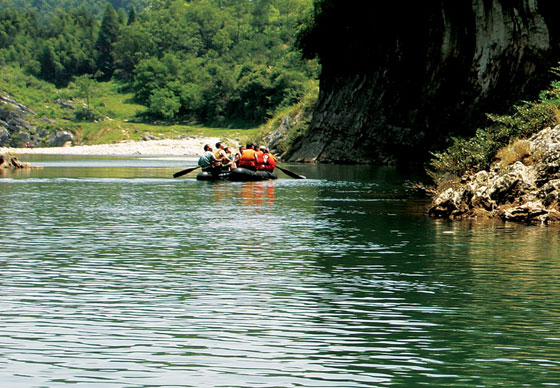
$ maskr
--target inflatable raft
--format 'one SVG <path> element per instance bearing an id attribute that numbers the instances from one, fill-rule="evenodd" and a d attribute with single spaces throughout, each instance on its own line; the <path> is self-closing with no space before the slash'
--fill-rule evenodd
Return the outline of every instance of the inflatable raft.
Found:
<path id="1" fill-rule="evenodd" d="M 256 171 L 256 172 L 243 168 L 238 167 L 230 171 L 224 171 L 219 174 L 215 176 L 207 172 L 201 172 L 197 175 L 196 179 L 200 181 L 215 181 L 222 180 L 237 181 L 241 182 L 246 181 L 260 181 L 273 179 L 277 179 L 276 174 L 266 171 Z"/>

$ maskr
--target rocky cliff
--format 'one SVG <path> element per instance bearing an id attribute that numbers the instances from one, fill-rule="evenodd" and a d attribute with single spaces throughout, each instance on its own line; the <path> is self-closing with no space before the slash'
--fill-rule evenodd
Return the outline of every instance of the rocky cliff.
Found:
<path id="1" fill-rule="evenodd" d="M 560 222 L 560 125 L 553 128 L 547 128 L 537 133 L 527 140 L 520 141 L 523 151 L 510 151 L 508 155 L 515 154 L 516 158 L 508 157 L 509 162 L 499 161 L 489 171 L 484 170 L 465 177 L 457 184 L 442 190 L 434 198 L 429 208 L 429 214 L 435 217 L 454 219 L 475 218 L 497 218 L 507 221 L 547 224 Z"/>
<path id="2" fill-rule="evenodd" d="M 560 9 L 560 2 L 544 0 L 446 0 L 374 2 L 350 2 L 339 0 L 322 0 L 317 3 L 314 22 L 302 36 L 301 45 L 306 56 L 318 56 L 322 65 L 319 98 L 309 130 L 285 157 L 290 160 L 332 162 L 391 163 L 400 160 L 425 160 L 430 150 L 441 149 L 451 135 L 469 135 L 483 122 L 485 112 L 500 113 L 520 98 L 531 98 L 550 81 L 550 67 L 556 66 L 560 57 L 560 26 L 555 19 Z"/>

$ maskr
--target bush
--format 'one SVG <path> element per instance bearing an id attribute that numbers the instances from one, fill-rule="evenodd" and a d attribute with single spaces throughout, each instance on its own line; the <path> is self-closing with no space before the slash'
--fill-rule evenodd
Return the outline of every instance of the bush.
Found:
<path id="1" fill-rule="evenodd" d="M 173 94 L 173 92 L 168 89 L 159 89 L 154 91 L 149 100 L 149 112 L 155 116 L 161 117 L 165 119 L 174 119 L 181 106 L 179 98 Z"/>
<path id="2" fill-rule="evenodd" d="M 527 140 L 516 140 L 510 144 L 498 150 L 495 157 L 499 160 L 501 167 L 505 167 L 518 161 L 525 162 L 527 161 L 527 158 L 531 156 L 531 142 Z"/>
<path id="3" fill-rule="evenodd" d="M 75 110 L 74 117 L 75 121 L 87 121 L 91 122 L 95 121 L 99 121 L 103 119 L 103 116 L 99 113 L 87 108 L 88 107 L 79 107 Z"/>
<path id="4" fill-rule="evenodd" d="M 560 82 L 554 82 L 549 90 L 541 92 L 539 100 L 534 102 L 525 102 L 513 107 L 513 113 L 509 115 L 500 115 L 488 114 L 491 124 L 486 128 L 477 130 L 474 136 L 470 138 L 452 138 L 452 145 L 444 151 L 433 154 L 434 158 L 429 163 L 428 174 L 438 183 L 451 177 L 459 177 L 465 174 L 472 173 L 489 168 L 494 160 L 499 149 L 511 143 L 514 144 L 514 139 L 525 139 L 537 132 L 549 126 L 554 126 L 560 123 Z"/>

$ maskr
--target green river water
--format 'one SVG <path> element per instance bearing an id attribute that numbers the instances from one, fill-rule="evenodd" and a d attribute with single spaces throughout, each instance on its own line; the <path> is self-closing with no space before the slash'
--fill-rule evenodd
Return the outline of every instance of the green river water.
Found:
<path id="1" fill-rule="evenodd" d="M 0 175 L 0 383 L 2 387 L 522 387 L 560 386 L 560 230 L 556 227 L 523 226 L 498 222 L 446 222 L 425 217 L 426 200 L 415 198 L 403 184 L 411 173 L 391 168 L 336 166 L 286 165 L 310 179 L 297 181 L 281 174 L 277 181 L 237 183 L 196 182 L 194 174 L 175 180 L 171 174 L 195 163 L 193 158 L 102 158 L 38 156 L 28 160 L 46 168 Z"/>

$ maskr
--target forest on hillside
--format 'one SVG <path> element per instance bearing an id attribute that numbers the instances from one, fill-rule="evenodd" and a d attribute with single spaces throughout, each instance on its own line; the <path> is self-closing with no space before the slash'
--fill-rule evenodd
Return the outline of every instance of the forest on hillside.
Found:
<path id="1" fill-rule="evenodd" d="M 133 7 L 137 10 L 143 10 L 151 5 L 152 0 L 2 0 L 0 3 L 0 10 L 7 9 L 16 9 L 20 11 L 31 11 L 37 13 L 42 20 L 45 20 L 58 10 L 65 10 L 74 9 L 82 7 L 86 9 L 97 18 L 101 17 L 106 6 L 109 2 L 117 12 L 121 10 L 125 11 Z"/>
<path id="2" fill-rule="evenodd" d="M 146 106 L 148 117 L 167 121 L 190 120 L 213 125 L 227 125 L 248 126 L 262 123 L 280 109 L 294 104 L 316 83 L 319 67 L 316 61 L 303 61 L 295 45 L 296 36 L 312 7 L 312 0 L 154 0 L 149 2 L 142 0 L 114 0 L 104 3 L 103 12 L 98 12 L 102 1 L 54 0 L 33 1 L 8 0 L 16 6 L 0 8 L 0 66 L 18 65 L 27 73 L 62 87 L 78 79 L 96 81 L 119 80 L 124 90 L 133 91 L 135 100 Z"/>

